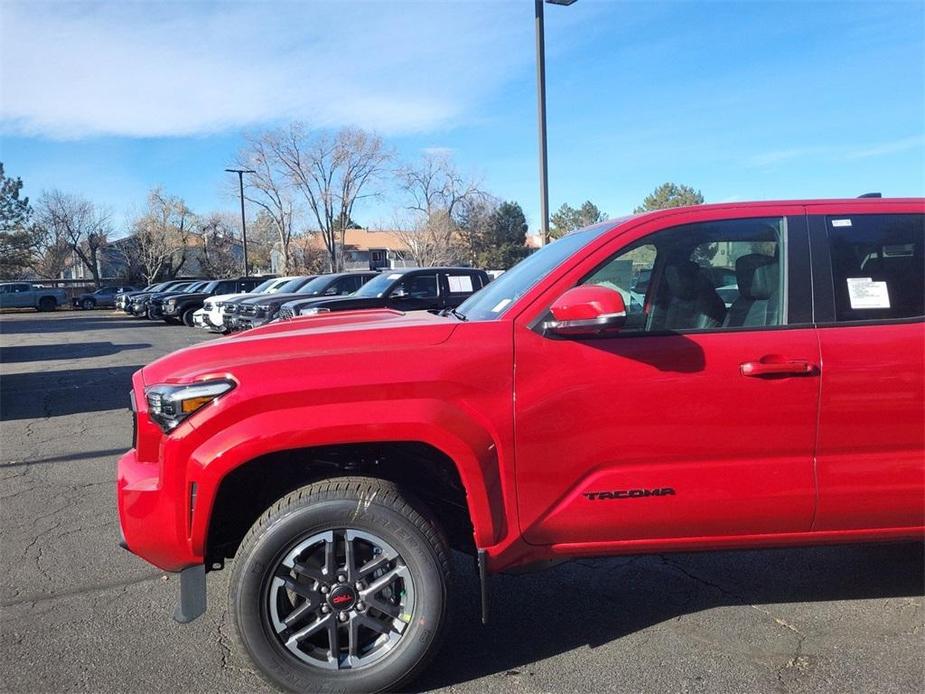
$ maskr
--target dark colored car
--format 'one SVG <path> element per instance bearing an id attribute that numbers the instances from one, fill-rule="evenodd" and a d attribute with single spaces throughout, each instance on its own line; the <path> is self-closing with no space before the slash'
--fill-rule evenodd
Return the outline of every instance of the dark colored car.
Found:
<path id="1" fill-rule="evenodd" d="M 127 308 L 127 312 L 136 317 L 143 318 L 148 316 L 148 310 L 151 300 L 169 293 L 178 293 L 190 289 L 203 281 L 187 280 L 168 283 L 167 286 L 155 292 L 146 292 L 142 294 L 136 295 L 131 298 Z"/>
<path id="2" fill-rule="evenodd" d="M 87 310 L 102 307 L 115 307 L 116 298 L 120 294 L 137 291 L 138 287 L 126 286 L 118 286 L 116 287 L 104 287 L 91 293 L 84 293 L 72 299 L 72 305 L 76 308 Z"/>
<path id="3" fill-rule="evenodd" d="M 328 312 L 377 308 L 390 308 L 401 311 L 430 310 L 439 310 L 455 308 L 471 295 L 490 282 L 490 278 L 482 269 L 456 268 L 414 268 L 394 270 L 382 273 L 367 283 L 353 294 L 345 297 L 311 299 L 304 301 L 288 302 L 280 312 L 280 318 L 289 318 L 299 315 L 311 315 Z"/>
<path id="4" fill-rule="evenodd" d="M 365 271 L 361 272 L 349 272 L 321 275 L 308 282 L 295 292 L 287 293 L 281 292 L 271 295 L 243 299 L 239 301 L 239 329 L 246 329 L 263 325 L 275 319 L 283 305 L 293 300 L 344 296 L 352 294 L 380 273 L 374 271 Z"/>
<path id="5" fill-rule="evenodd" d="M 242 312 L 244 308 L 244 302 L 253 297 L 244 296 L 225 302 L 222 309 L 222 317 L 223 327 L 225 332 L 232 332 L 241 329 L 241 324 Z M 295 277 L 278 289 L 276 293 L 283 294 L 292 294 L 317 277 L 315 274 Z"/>
<path id="6" fill-rule="evenodd" d="M 204 299 L 214 295 L 243 292 L 247 292 L 264 282 L 267 278 L 242 277 L 235 279 L 214 280 L 206 282 L 201 286 L 189 289 L 183 293 L 151 299 L 153 318 L 162 318 L 167 322 L 177 323 L 181 322 L 188 326 L 193 327 L 193 315 L 195 311 L 203 307 Z"/>
<path id="7" fill-rule="evenodd" d="M 140 294 L 150 293 L 163 290 L 168 287 L 172 282 L 167 281 L 149 285 L 142 289 L 130 292 L 124 292 L 115 298 L 115 306 L 117 310 L 121 310 L 127 312 L 131 304 L 132 299 L 136 296 Z"/>

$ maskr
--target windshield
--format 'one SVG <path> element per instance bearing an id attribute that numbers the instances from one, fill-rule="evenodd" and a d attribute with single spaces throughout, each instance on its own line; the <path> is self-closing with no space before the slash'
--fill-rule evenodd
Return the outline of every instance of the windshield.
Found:
<path id="1" fill-rule="evenodd" d="M 278 279 L 272 278 L 258 285 L 252 289 L 249 293 L 258 294 L 263 293 L 267 291 L 275 284 L 280 281 Z"/>
<path id="2" fill-rule="evenodd" d="M 470 320 L 491 320 L 500 317 L 518 299 L 567 259 L 596 239 L 605 231 L 613 228 L 619 221 L 612 220 L 572 232 L 547 245 L 521 261 L 461 304 L 456 311 Z"/>
<path id="3" fill-rule="evenodd" d="M 287 282 L 275 290 L 274 293 L 293 293 L 310 280 L 310 277 L 302 276 L 291 279 Z"/>
<path id="4" fill-rule="evenodd" d="M 297 293 L 315 296 L 319 295 L 329 287 L 333 280 L 330 276 L 321 276 L 312 280 L 299 289 Z"/>
<path id="5" fill-rule="evenodd" d="M 403 273 L 383 273 L 375 277 L 365 284 L 352 295 L 358 297 L 377 298 L 382 296 L 395 281 L 401 278 Z"/>

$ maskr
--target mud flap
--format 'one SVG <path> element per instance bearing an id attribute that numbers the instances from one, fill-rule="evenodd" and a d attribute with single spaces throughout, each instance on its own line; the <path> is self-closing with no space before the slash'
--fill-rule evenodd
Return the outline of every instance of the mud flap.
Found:
<path id="1" fill-rule="evenodd" d="M 204 563 L 183 569 L 180 573 L 180 589 L 179 602 L 174 612 L 173 619 L 182 624 L 191 622 L 203 614 L 206 609 L 206 593 L 205 570 Z"/>
<path id="2" fill-rule="evenodd" d="M 477 559 L 480 584 L 481 604 L 481 616 L 482 624 L 485 625 L 488 623 L 488 603 L 487 580 L 487 558 L 485 550 L 479 549 L 477 552 Z"/>

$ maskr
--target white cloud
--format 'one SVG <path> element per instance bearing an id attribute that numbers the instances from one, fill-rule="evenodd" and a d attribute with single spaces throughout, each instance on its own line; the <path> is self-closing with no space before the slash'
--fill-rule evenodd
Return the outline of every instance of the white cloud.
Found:
<path id="1" fill-rule="evenodd" d="M 920 135 L 878 144 L 873 146 L 855 149 L 846 152 L 845 159 L 856 159 L 876 157 L 914 149 L 921 149 L 925 148 L 925 136 Z"/>
<path id="2" fill-rule="evenodd" d="M 860 147 L 854 146 L 816 146 L 796 148 L 759 153 L 748 158 L 746 163 L 749 167 L 764 168 L 786 163 L 797 159 L 814 158 L 818 160 L 834 161 L 873 158 L 916 149 L 925 150 L 925 136 L 917 135 Z"/>
<path id="3" fill-rule="evenodd" d="M 532 62 L 532 8 L 523 3 L 376 2 L 372 3 L 164 3 L 2 3 L 0 11 L 0 131 L 65 139 L 102 135 L 138 137 L 198 135 L 298 118 L 319 126 L 353 124 L 389 133 L 418 132 L 450 127 L 472 116 L 479 104 Z"/>

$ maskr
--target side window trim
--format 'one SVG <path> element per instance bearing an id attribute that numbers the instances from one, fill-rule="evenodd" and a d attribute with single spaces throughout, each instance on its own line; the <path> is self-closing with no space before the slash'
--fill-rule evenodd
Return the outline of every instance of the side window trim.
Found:
<path id="1" fill-rule="evenodd" d="M 815 306 L 813 288 L 812 251 L 809 236 L 807 215 L 790 215 L 786 216 L 787 278 L 784 288 L 786 301 L 784 305 L 784 324 L 777 327 L 808 327 L 814 325 Z"/>
<path id="2" fill-rule="evenodd" d="M 832 264 L 825 225 L 825 215 L 808 215 L 807 219 L 810 238 L 810 250 L 812 266 L 814 315 L 813 319 L 815 325 L 835 324 L 834 279 L 832 269 Z"/>

